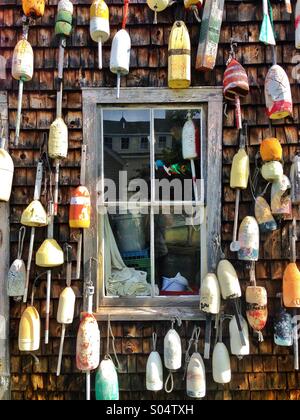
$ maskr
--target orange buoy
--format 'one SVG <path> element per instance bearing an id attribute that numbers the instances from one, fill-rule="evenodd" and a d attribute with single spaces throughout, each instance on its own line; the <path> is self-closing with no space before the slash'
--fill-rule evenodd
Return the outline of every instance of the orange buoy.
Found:
<path id="1" fill-rule="evenodd" d="M 41 17 L 44 15 L 45 9 L 45 0 L 22 0 L 22 6 L 24 14 L 28 17 L 32 17 L 36 18 Z"/>
<path id="2" fill-rule="evenodd" d="M 71 228 L 89 228 L 90 224 L 91 201 L 89 192 L 87 188 L 83 186 L 80 186 L 76 188 L 71 197 L 70 205 L 69 220 L 69 224 Z"/>
<path id="3" fill-rule="evenodd" d="M 264 162 L 274 161 L 278 161 L 282 160 L 282 156 L 283 152 L 282 151 L 282 147 L 278 139 L 276 138 L 268 138 L 263 140 L 260 146 L 260 153 L 261 157 Z"/>
<path id="4" fill-rule="evenodd" d="M 288 308 L 300 308 L 300 273 L 296 263 L 289 263 L 284 272 L 283 281 L 283 298 L 284 306 Z"/>

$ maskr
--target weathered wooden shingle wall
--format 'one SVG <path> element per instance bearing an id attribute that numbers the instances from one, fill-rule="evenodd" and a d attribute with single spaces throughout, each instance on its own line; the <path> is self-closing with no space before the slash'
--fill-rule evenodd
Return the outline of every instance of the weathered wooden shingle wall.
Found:
<path id="1" fill-rule="evenodd" d="M 270 315 L 265 342 L 258 346 L 254 343 L 251 348 L 252 356 L 239 361 L 232 356 L 233 380 L 225 389 L 213 383 L 210 372 L 208 375 L 208 399 L 300 399 L 299 375 L 293 371 L 293 358 L 289 349 L 275 347 L 272 338 L 272 316 L 274 312 L 276 292 L 280 291 L 283 268 L 287 261 L 286 221 L 279 230 L 267 237 L 261 247 L 261 259 L 257 265 L 257 281 L 267 287 L 270 299 Z M 33 81 L 26 84 L 23 105 L 24 111 L 20 145 L 16 150 L 11 142 L 11 151 L 16 167 L 11 205 L 11 260 L 16 257 L 16 243 L 20 217 L 23 208 L 32 198 L 36 164 L 43 134 L 55 117 L 55 90 L 57 58 L 57 50 L 53 38 L 53 30 L 57 0 L 49 0 L 45 16 L 30 29 L 29 39 L 34 49 L 35 59 L 35 71 Z M 68 158 L 62 165 L 59 215 L 55 228 L 55 235 L 62 245 L 66 241 L 73 241 L 75 254 L 76 243 L 68 228 L 68 204 L 70 188 L 78 184 L 82 135 L 81 86 L 115 86 L 115 77 L 108 70 L 111 38 L 120 26 L 122 15 L 122 2 L 118 0 L 108 1 L 110 9 L 111 37 L 104 47 L 104 71 L 98 71 L 96 60 L 97 48 L 90 38 L 88 29 L 90 0 L 74 0 L 76 25 L 66 55 L 64 106 L 63 113 L 70 131 L 70 148 Z M 253 161 L 260 141 L 268 132 L 268 122 L 265 116 L 263 86 L 267 70 L 271 62 L 271 51 L 258 42 L 260 24 L 262 16 L 261 3 L 256 0 L 240 1 L 227 0 L 216 69 L 212 73 L 200 74 L 193 71 L 193 85 L 221 85 L 230 37 L 239 42 L 238 57 L 245 66 L 249 75 L 252 93 L 243 101 L 243 111 L 250 124 L 250 153 Z M 84 375 L 76 372 L 74 354 L 80 304 L 78 299 L 76 312 L 77 318 L 72 327 L 68 328 L 62 377 L 56 378 L 55 373 L 59 341 L 58 335 L 60 330 L 54 318 L 51 322 L 51 341 L 49 346 L 42 345 L 39 353 L 40 365 L 34 366 L 30 356 L 20 356 L 17 345 L 17 334 L 20 315 L 24 309 L 24 305 L 12 303 L 11 309 L 12 397 L 16 399 L 75 399 L 84 398 Z M 165 86 L 167 82 L 167 50 L 168 36 L 174 19 L 181 16 L 175 6 L 160 14 L 158 26 L 152 25 L 153 15 L 143 0 L 134 0 L 130 4 L 128 26 L 132 41 L 131 68 L 130 76 L 121 80 L 124 86 Z M 160 394 L 156 396 L 145 392 L 145 368 L 147 356 L 151 349 L 151 335 L 154 327 L 160 335 L 159 347 L 162 351 L 162 341 L 168 326 L 161 323 L 125 324 L 114 324 L 117 350 L 120 355 L 123 374 L 119 375 L 123 399 L 165 398 L 172 399 L 185 397 L 182 374 L 176 376 L 176 391 L 169 395 Z M 296 53 L 294 46 L 294 21 L 284 11 L 284 2 L 272 0 L 275 22 L 279 38 L 277 49 L 278 63 L 283 65 L 289 74 L 295 106 L 294 113 L 296 119 L 276 124 L 276 134 L 283 144 L 286 168 L 297 147 L 300 93 L 297 83 L 292 77 L 293 59 Z M 231 258 L 229 249 L 234 211 L 234 195 L 228 184 L 230 165 L 237 146 L 237 132 L 234 127 L 234 113 L 231 107 L 224 125 L 224 147 L 223 156 L 224 170 L 223 236 L 225 252 Z M 0 11 L 0 38 L 1 54 L 7 58 L 9 68 L 14 47 L 21 34 L 21 13 L 20 0 L 2 0 Z M 12 81 L 9 69 L 7 80 L 0 82 L 9 93 L 9 121 L 12 140 L 16 113 L 17 82 Z M 64 271 L 56 269 L 53 284 L 52 316 L 56 314 L 58 295 L 64 285 Z M 194 65 L 200 28 L 190 14 L 186 19 L 192 40 Z M 37 305 L 44 317 L 45 308 L 45 281 L 42 281 L 38 290 Z M 250 193 L 242 193 L 243 200 L 240 217 L 246 215 L 251 205 Z M 244 288 L 247 282 L 247 272 L 238 261 L 236 265 Z M 192 326 L 183 323 L 181 337 L 189 336 Z M 82 282 L 72 282 L 77 294 L 81 296 Z M 43 229 L 37 231 L 37 244 L 43 240 L 45 233 Z M 101 325 L 102 337 L 105 337 L 106 325 Z M 29 243 L 25 248 L 26 257 Z M 33 266 L 32 275 L 36 272 Z"/>

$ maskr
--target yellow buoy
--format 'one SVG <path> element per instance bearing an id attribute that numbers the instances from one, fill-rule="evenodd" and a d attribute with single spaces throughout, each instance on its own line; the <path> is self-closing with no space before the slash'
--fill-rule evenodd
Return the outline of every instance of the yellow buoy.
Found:
<path id="1" fill-rule="evenodd" d="M 36 254 L 36 265 L 40 267 L 44 267 L 49 268 L 60 266 L 64 263 L 64 256 L 63 251 L 55 239 L 46 239 L 38 250 Z"/>
<path id="2" fill-rule="evenodd" d="M 91 6 L 90 11 L 90 33 L 91 37 L 94 41 L 98 43 L 98 51 L 99 69 L 102 69 L 102 44 L 108 40 L 110 35 L 109 16 L 109 9 L 104 0 L 94 0 Z"/>
<path id="3" fill-rule="evenodd" d="M 22 315 L 19 327 L 19 335 L 18 340 L 19 350 L 27 352 L 37 351 L 40 346 L 40 331 L 41 327 L 40 322 L 40 317 L 38 312 L 34 306 L 28 306 Z"/>
<path id="4" fill-rule="evenodd" d="M 250 169 L 249 158 L 244 148 L 240 148 L 238 152 L 234 157 L 231 170 L 230 179 L 230 187 L 233 188 L 246 189 L 248 184 L 249 175 Z"/>
<path id="5" fill-rule="evenodd" d="M 50 128 L 48 145 L 48 149 L 49 157 L 53 159 L 62 159 L 67 157 L 68 151 L 68 129 L 66 125 L 61 117 L 59 117 L 51 124 Z"/>
<path id="6" fill-rule="evenodd" d="M 32 79 L 33 75 L 34 59 L 33 50 L 29 42 L 25 39 L 21 39 L 17 44 L 14 50 L 12 61 L 12 75 L 15 80 L 29 81 Z"/>
<path id="7" fill-rule="evenodd" d="M 36 18 L 41 17 L 44 15 L 45 9 L 45 0 L 22 0 L 22 6 L 24 14 L 28 17 L 32 17 Z"/>
<path id="8" fill-rule="evenodd" d="M 48 221 L 46 212 L 44 208 L 39 200 L 33 200 L 27 207 L 23 212 L 21 218 L 21 224 L 25 226 L 32 227 L 41 227 L 46 226 L 48 225 Z"/>
<path id="9" fill-rule="evenodd" d="M 282 153 L 283 155 L 282 147 L 278 139 L 276 138 L 268 138 L 263 140 L 260 146 L 260 153 L 261 157 L 264 162 L 274 161 L 278 161 L 282 160 Z"/>
<path id="10" fill-rule="evenodd" d="M 169 87 L 174 89 L 178 89 L 189 88 L 191 81 L 191 46 L 189 34 L 185 24 L 181 21 L 176 21 L 173 25 L 169 40 L 168 61 L 168 83 Z"/>

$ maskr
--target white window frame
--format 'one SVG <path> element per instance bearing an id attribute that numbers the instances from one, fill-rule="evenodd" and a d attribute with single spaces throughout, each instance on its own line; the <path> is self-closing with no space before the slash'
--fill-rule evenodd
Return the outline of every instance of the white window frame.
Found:
<path id="1" fill-rule="evenodd" d="M 120 99 L 116 99 L 116 93 L 115 89 L 102 88 L 98 89 L 88 88 L 83 89 L 83 138 L 88 150 L 86 180 L 86 184 L 90 191 L 92 202 L 92 209 L 91 228 L 84 231 L 84 278 L 88 279 L 89 260 L 92 257 L 98 260 L 98 267 L 93 268 L 92 277 L 94 281 L 96 290 L 95 297 L 95 314 L 98 320 L 106 319 L 109 313 L 112 320 L 147 320 L 168 319 L 178 316 L 182 319 L 203 319 L 203 315 L 199 309 L 199 296 L 169 297 L 164 296 L 154 297 L 130 298 L 106 297 L 104 291 L 104 285 L 102 257 L 103 238 L 98 238 L 98 222 L 96 208 L 98 196 L 95 180 L 98 176 L 98 166 L 96 158 L 99 154 L 100 140 L 103 136 L 103 130 L 99 116 L 99 110 L 104 107 L 115 108 L 156 108 L 164 105 L 168 108 L 181 108 L 185 109 L 199 107 L 204 112 L 203 143 L 204 163 L 203 172 L 205 183 L 205 229 L 200 230 L 205 232 L 206 246 L 206 256 L 202 259 L 205 263 L 205 272 L 202 271 L 202 277 L 207 272 L 214 271 L 218 260 L 218 241 L 221 234 L 222 151 L 222 137 L 223 99 L 222 88 L 208 87 L 196 87 L 179 91 L 165 88 L 122 88 Z M 154 149 L 154 143 L 150 146 Z"/>

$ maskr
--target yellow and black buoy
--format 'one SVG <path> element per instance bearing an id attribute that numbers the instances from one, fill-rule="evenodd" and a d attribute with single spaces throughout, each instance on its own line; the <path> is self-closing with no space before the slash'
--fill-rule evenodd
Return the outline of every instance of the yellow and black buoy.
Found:
<path id="1" fill-rule="evenodd" d="M 188 88 L 191 83 L 191 44 L 189 34 L 186 26 L 183 21 L 176 21 L 173 25 L 169 40 L 168 61 L 168 84 L 170 88 L 175 89 L 181 89 Z"/>

